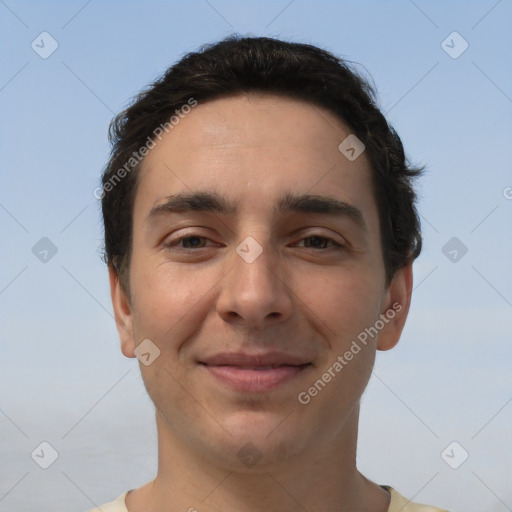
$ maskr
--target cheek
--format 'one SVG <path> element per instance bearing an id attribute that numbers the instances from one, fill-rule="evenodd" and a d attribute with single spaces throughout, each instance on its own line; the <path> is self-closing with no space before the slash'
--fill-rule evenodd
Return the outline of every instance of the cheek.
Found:
<path id="1" fill-rule="evenodd" d="M 138 337 L 147 337 L 154 340 L 159 346 L 165 341 L 165 345 L 161 349 L 176 348 L 172 340 L 177 342 L 188 334 L 187 330 L 195 329 L 197 324 L 192 320 L 202 313 L 207 304 L 205 294 L 209 288 L 205 286 L 205 280 L 200 278 L 197 274 L 193 276 L 164 263 L 152 267 L 148 264 L 144 270 L 141 265 L 134 273 L 132 281 L 133 297 L 134 330 Z"/>
<path id="2" fill-rule="evenodd" d="M 306 280 L 302 280 L 300 290 L 297 294 L 307 306 L 308 316 L 317 319 L 319 328 L 332 342 L 331 348 L 337 347 L 341 349 L 367 327 L 375 322 L 379 315 L 382 291 L 377 276 L 370 271 L 366 272 L 340 268 L 339 272 L 334 272 L 312 275 Z"/>

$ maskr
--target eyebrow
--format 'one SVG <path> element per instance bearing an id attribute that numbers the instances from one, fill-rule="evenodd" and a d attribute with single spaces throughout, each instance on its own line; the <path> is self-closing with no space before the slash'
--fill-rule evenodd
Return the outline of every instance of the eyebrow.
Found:
<path id="1" fill-rule="evenodd" d="M 325 196 L 307 194 L 297 195 L 287 192 L 277 203 L 277 212 L 284 216 L 293 213 L 323 214 L 338 217 L 347 217 L 360 227 L 364 232 L 368 230 L 363 214 L 358 208 L 344 201 Z M 147 223 L 155 219 L 169 213 L 208 212 L 231 215 L 236 213 L 239 202 L 232 202 L 215 192 L 196 192 L 192 193 L 183 193 L 167 196 L 164 203 L 153 206 L 147 216 Z"/>

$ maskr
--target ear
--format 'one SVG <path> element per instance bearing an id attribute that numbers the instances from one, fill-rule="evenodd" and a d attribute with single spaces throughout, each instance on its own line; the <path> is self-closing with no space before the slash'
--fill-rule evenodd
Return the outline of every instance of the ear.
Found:
<path id="1" fill-rule="evenodd" d="M 377 343 L 377 349 L 384 351 L 392 349 L 398 342 L 407 318 L 409 310 L 411 298 L 413 278 L 412 273 L 412 262 L 397 271 L 390 284 L 386 293 L 381 312 L 381 317 L 385 322 L 385 326 L 381 331 Z"/>
<path id="2" fill-rule="evenodd" d="M 130 303 L 121 285 L 118 273 L 111 264 L 108 268 L 109 273 L 110 289 L 111 297 L 116 323 L 121 344 L 121 350 L 124 355 L 131 358 L 135 357 L 134 351 L 135 347 L 133 332 L 132 312 Z"/>

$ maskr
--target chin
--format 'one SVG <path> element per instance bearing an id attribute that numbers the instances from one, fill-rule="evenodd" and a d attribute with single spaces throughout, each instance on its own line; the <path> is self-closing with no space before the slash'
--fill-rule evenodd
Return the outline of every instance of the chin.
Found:
<path id="1" fill-rule="evenodd" d="M 286 422 L 286 415 L 259 411 L 246 411 L 234 415 L 223 423 L 223 427 L 229 432 L 218 446 L 223 445 L 221 449 L 224 453 L 231 453 L 230 459 L 234 464 L 233 470 L 246 472 L 247 471 L 259 472 L 284 462 L 289 461 L 299 454 L 307 445 L 306 433 L 297 428 L 297 423 L 293 421 Z"/>

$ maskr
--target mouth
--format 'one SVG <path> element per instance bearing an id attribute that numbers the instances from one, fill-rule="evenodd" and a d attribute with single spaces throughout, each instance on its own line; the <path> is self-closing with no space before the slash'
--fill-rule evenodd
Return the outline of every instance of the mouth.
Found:
<path id="1" fill-rule="evenodd" d="M 248 392 L 262 392 L 269 391 L 289 383 L 301 375 L 304 371 L 314 366 L 309 362 L 303 362 L 298 358 L 283 354 L 270 354 L 255 356 L 249 356 L 241 354 L 222 354 L 198 363 L 219 382 L 237 391 Z"/>

